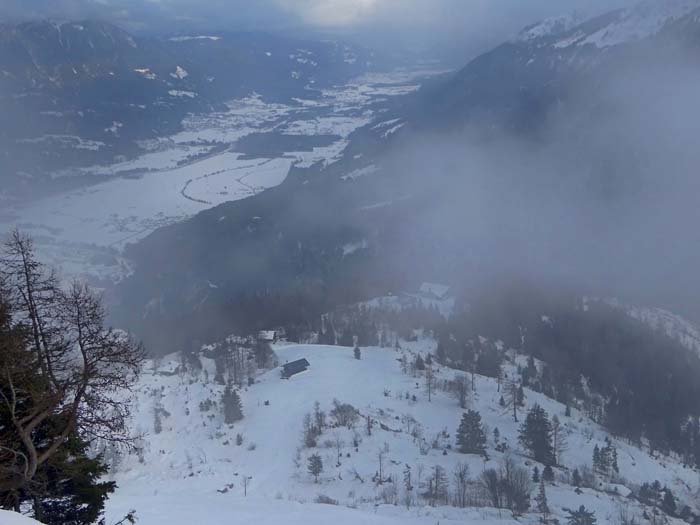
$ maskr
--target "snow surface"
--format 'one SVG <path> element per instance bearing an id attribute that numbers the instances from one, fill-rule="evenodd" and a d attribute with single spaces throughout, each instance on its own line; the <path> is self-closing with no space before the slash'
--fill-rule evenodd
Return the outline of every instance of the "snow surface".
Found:
<path id="1" fill-rule="evenodd" d="M 567 47 L 573 44 L 580 46 L 587 45 L 593 45 L 599 48 L 603 48 L 640 40 L 647 38 L 659 33 L 667 24 L 684 16 L 696 9 L 700 8 L 700 0 L 648 0 L 621 11 L 613 22 L 591 34 L 578 33 L 557 43 L 554 47 Z"/>
<path id="2" fill-rule="evenodd" d="M 168 93 L 171 97 L 191 98 L 195 98 L 197 97 L 197 93 L 189 91 L 179 90 L 169 90 Z"/>
<path id="3" fill-rule="evenodd" d="M 548 18 L 525 28 L 515 38 L 515 42 L 529 42 L 541 38 L 552 36 L 566 32 L 574 28 L 583 21 L 577 14 L 572 14 Z"/>
<path id="4" fill-rule="evenodd" d="M 201 41 L 203 40 L 218 41 L 222 39 L 222 37 L 216 36 L 210 36 L 203 35 L 199 36 L 185 36 L 173 37 L 168 40 L 175 42 Z"/>
<path id="5" fill-rule="evenodd" d="M 8 511 L 0 510 L 0 525 L 40 525 L 40 523 L 34 520 L 16 513 Z"/>
<path id="6" fill-rule="evenodd" d="M 189 74 L 185 69 L 178 65 L 174 73 L 171 73 L 171 77 L 179 79 L 181 80 L 189 76 Z"/>
<path id="7" fill-rule="evenodd" d="M 476 375 L 471 407 L 479 411 L 487 428 L 489 460 L 454 451 L 454 432 L 462 413 L 455 399 L 442 392 L 434 392 L 429 402 L 422 377 L 401 371 L 400 359 L 435 351 L 435 340 L 421 337 L 415 342 L 401 342 L 402 349 L 362 348 L 362 360 L 354 360 L 352 348 L 305 345 L 275 345 L 281 364 L 305 357 L 311 364 L 308 372 L 286 381 L 280 378 L 279 368 L 265 373 L 241 392 L 245 419 L 233 425 L 224 424 L 220 402 L 224 386 L 214 382 L 214 362 L 202 358 L 203 370 L 185 370 L 176 355 L 148 364 L 134 393 L 133 431 L 143 436 L 139 451 L 115 458 L 113 476 L 120 487 L 107 504 L 108 523 L 134 509 L 144 525 L 181 525 L 204 521 L 211 525 L 248 522 L 297 524 L 344 523 L 394 524 L 516 523 L 507 513 L 485 508 L 459 509 L 452 507 L 406 507 L 384 503 L 381 495 L 386 486 L 373 483 L 379 449 L 386 449 L 385 473 L 399 479 L 406 464 L 411 465 L 415 477 L 422 468 L 424 482 L 434 464 L 444 466 L 449 477 L 456 463 L 468 463 L 471 477 L 477 478 L 485 467 L 498 467 L 504 455 L 494 449 L 493 428 L 499 428 L 502 440 L 508 443 L 517 462 L 531 470 L 535 462 L 523 456 L 516 439 L 519 425 L 499 405 L 500 391 L 496 380 Z M 563 467 L 556 469 L 557 482 L 547 487 L 550 506 L 555 517 L 563 518 L 563 508 L 583 505 L 596 511 L 599 523 L 612 523 L 622 505 L 641 515 L 641 507 L 624 497 L 630 488 L 655 479 L 670 487 L 683 503 L 692 503 L 699 473 L 665 456 L 655 456 L 615 437 L 624 487 L 601 483 L 599 490 L 584 489 L 578 495 L 566 480 L 572 468 L 591 463 L 592 449 L 609 435 L 575 408 L 567 418 L 564 406 L 526 388 L 526 409 L 536 403 L 561 419 L 570 444 L 562 459 Z M 315 449 L 300 448 L 303 418 L 318 400 L 327 413 L 334 398 L 354 405 L 363 416 L 370 415 L 376 422 L 371 436 L 367 435 L 362 419 L 354 430 L 344 428 L 326 429 Z M 313 452 L 321 454 L 325 469 L 317 485 L 306 471 L 307 459 Z M 525 365 L 525 357 L 515 356 L 505 370 L 508 375 L 515 375 L 516 365 Z M 458 372 L 439 366 L 435 371 L 437 379 L 451 379 Z M 314 502 L 320 493 L 337 501 L 337 505 L 318 505 Z M 161 414 L 162 430 L 156 434 L 155 413 Z M 518 522 L 537 523 L 537 517 L 532 513 Z M 342 441 L 340 461 L 333 442 Z M 243 436 L 243 445 L 236 446 L 236 434 Z M 242 479 L 249 478 L 246 497 Z"/>
<path id="8" fill-rule="evenodd" d="M 80 150 L 86 150 L 97 151 L 106 145 L 104 142 L 86 139 L 73 135 L 65 135 L 49 134 L 41 137 L 26 139 L 19 139 L 17 143 L 36 144 L 40 145 L 44 143 L 57 143 L 64 147 L 71 147 Z"/>

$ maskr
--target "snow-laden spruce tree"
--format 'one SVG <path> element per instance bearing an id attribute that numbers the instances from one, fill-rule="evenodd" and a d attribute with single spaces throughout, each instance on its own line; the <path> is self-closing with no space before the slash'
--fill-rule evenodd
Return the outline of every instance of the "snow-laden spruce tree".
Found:
<path id="1" fill-rule="evenodd" d="M 459 452 L 469 454 L 486 455 L 486 437 L 479 412 L 470 409 L 468 412 L 464 413 L 457 431 L 456 439 Z"/>
<path id="2" fill-rule="evenodd" d="M 307 468 L 308 472 L 314 477 L 315 483 L 318 483 L 320 474 L 323 472 L 323 463 L 321 458 L 319 454 L 314 454 L 309 457 Z"/>
<path id="3" fill-rule="evenodd" d="M 222 403 L 223 405 L 225 424 L 232 424 L 244 418 L 243 416 L 241 400 L 238 392 L 229 385 L 226 388 L 222 397 Z"/>
<path id="4" fill-rule="evenodd" d="M 534 405 L 532 409 L 528 412 L 525 420 L 520 429 L 519 441 L 524 448 L 528 451 L 535 460 L 546 465 L 550 465 L 554 463 L 554 449 L 552 443 L 552 430 L 551 423 L 545 410 L 538 405 Z"/>

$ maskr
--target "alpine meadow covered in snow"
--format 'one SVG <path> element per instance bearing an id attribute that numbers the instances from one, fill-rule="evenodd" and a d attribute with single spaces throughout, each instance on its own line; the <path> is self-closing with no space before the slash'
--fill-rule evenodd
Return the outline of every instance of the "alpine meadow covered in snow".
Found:
<path id="1" fill-rule="evenodd" d="M 369 524 L 700 525 L 700 177 L 700 103 L 700 0 L 158 0 L 2 0 L 0 12 L 0 525 Z"/>

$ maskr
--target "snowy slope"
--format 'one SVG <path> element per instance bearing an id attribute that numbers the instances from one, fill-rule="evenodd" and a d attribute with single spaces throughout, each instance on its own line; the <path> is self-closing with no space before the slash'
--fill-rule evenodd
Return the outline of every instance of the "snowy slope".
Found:
<path id="1" fill-rule="evenodd" d="M 403 350 L 364 348 L 361 361 L 355 360 L 350 348 L 285 344 L 275 348 L 282 363 L 304 357 L 312 364 L 308 372 L 284 381 L 276 369 L 266 373 L 242 392 L 244 419 L 234 425 L 224 425 L 220 401 L 224 386 L 214 383 L 214 363 L 204 358 L 202 371 L 185 371 L 174 356 L 148 366 L 135 393 L 134 430 L 142 434 L 142 450 L 116 460 L 114 476 L 120 487 L 108 503 L 108 523 L 134 509 L 144 525 L 181 525 L 205 517 L 208 524 L 253 521 L 261 523 L 325 523 L 333 519 L 341 523 L 461 523 L 465 522 L 514 523 L 505 511 L 500 515 L 493 509 L 418 506 L 410 509 L 392 503 L 390 482 L 379 485 L 371 482 L 378 468 L 378 452 L 385 449 L 384 474 L 399 480 L 407 463 L 426 480 L 435 464 L 445 467 L 449 478 L 456 463 L 466 462 L 474 479 L 488 466 L 499 467 L 504 455 L 494 450 L 493 430 L 497 427 L 519 463 L 531 470 L 534 463 L 523 456 L 517 443 L 518 423 L 497 404 L 500 396 L 496 380 L 477 376 L 472 407 L 480 412 L 488 429 L 490 460 L 454 452 L 454 433 L 462 413 L 456 401 L 442 392 L 435 392 L 428 401 L 421 377 L 402 372 L 400 358 L 434 351 L 435 345 L 430 338 L 403 344 Z M 577 495 L 567 481 L 573 468 L 590 463 L 594 445 L 602 443 L 607 433 L 575 410 L 567 419 L 564 406 L 526 389 L 526 405 L 541 404 L 550 415 L 557 414 L 569 432 L 569 449 L 564 455 L 555 486 L 549 487 L 550 508 L 561 517 L 563 508 L 582 505 L 596 510 L 600 523 L 609 523 L 626 501 L 619 495 L 586 489 Z M 618 450 L 621 473 L 630 488 L 655 479 L 670 487 L 683 502 L 691 502 L 699 473 L 665 457 L 656 458 L 622 441 L 613 440 Z M 300 448 L 304 414 L 310 413 L 316 400 L 327 413 L 334 399 L 354 405 L 363 417 L 369 415 L 377 422 L 368 436 L 362 418 L 353 431 L 346 428 L 324 430 L 315 449 Z M 317 485 L 306 471 L 307 458 L 313 453 L 321 454 L 325 469 Z M 337 501 L 338 505 L 318 505 L 313 502 L 320 493 Z M 451 379 L 456 372 L 444 368 L 436 371 L 437 378 Z M 155 433 L 155 412 L 160 415 L 162 431 Z M 244 443 L 236 446 L 236 435 L 240 433 Z M 249 478 L 246 497 L 242 479 Z M 335 442 L 341 441 L 339 462 Z M 524 521 L 535 523 L 534 514 Z"/>
<path id="2" fill-rule="evenodd" d="M 586 33 L 583 29 L 578 29 L 554 45 L 559 48 L 571 45 L 582 46 L 591 44 L 599 48 L 603 48 L 640 40 L 656 35 L 670 23 L 687 15 L 694 10 L 700 8 L 700 0 L 647 0 L 636 5 L 618 12 L 609 23 L 597 28 L 592 32 Z"/>
<path id="3" fill-rule="evenodd" d="M 574 14 L 547 18 L 535 24 L 529 26 L 522 30 L 515 38 L 515 42 L 528 42 L 537 39 L 546 37 L 559 35 L 568 31 L 580 24 L 582 20 L 578 15 Z"/>
<path id="4" fill-rule="evenodd" d="M 0 510 L 0 525 L 40 525 L 40 523 L 34 520 L 18 514 L 8 511 Z"/>

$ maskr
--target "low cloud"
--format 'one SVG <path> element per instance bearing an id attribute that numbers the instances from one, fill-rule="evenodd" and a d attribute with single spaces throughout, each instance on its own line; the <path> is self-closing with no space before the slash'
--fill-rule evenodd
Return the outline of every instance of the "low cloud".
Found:
<path id="1" fill-rule="evenodd" d="M 537 138 L 509 133 L 484 138 L 481 127 L 450 135 L 420 135 L 392 155 L 388 169 L 402 178 L 389 178 L 389 184 L 407 194 L 430 197 L 430 204 L 418 208 L 400 234 L 406 237 L 397 243 L 397 252 L 411 254 L 414 268 L 437 268 L 438 275 L 450 272 L 443 262 L 456 266 L 455 278 L 480 279 L 487 273 L 549 280 L 575 286 L 578 290 L 669 308 L 700 319 L 696 295 L 700 262 L 700 210 L 696 204 L 700 191 L 698 135 L 700 131 L 700 106 L 693 88 L 700 80 L 693 56 L 671 51 L 657 55 L 643 49 L 632 63 L 618 63 L 614 74 L 590 78 L 551 112 Z M 438 253 L 424 248 L 435 237 L 443 248 Z"/>

